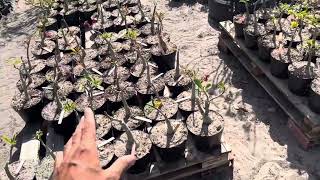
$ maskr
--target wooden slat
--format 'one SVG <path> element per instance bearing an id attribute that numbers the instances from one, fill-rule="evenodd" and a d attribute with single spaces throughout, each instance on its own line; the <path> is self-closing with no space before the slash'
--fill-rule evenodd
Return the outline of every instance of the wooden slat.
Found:
<path id="1" fill-rule="evenodd" d="M 231 150 L 224 142 L 222 142 L 218 154 L 209 154 L 197 152 L 195 159 L 188 160 L 182 159 L 181 160 L 168 163 L 162 161 L 160 157 L 156 158 L 158 159 L 155 164 L 155 170 L 150 173 L 146 172 L 136 175 L 132 175 L 126 174 L 124 179 L 129 180 L 136 180 L 147 179 L 151 180 L 162 179 L 170 179 L 170 180 L 183 178 L 184 177 L 211 169 L 228 164 L 231 162 L 230 154 Z"/>
<path id="2" fill-rule="evenodd" d="M 225 43 L 240 61 L 252 75 L 252 66 L 248 65 L 248 63 L 253 62 L 257 65 L 266 76 L 267 78 L 266 80 L 262 79 L 263 80 L 258 81 L 275 100 L 299 126 L 306 125 L 304 121 L 304 116 L 309 118 L 305 121 L 310 121 L 309 124 L 312 132 L 319 130 L 320 124 L 320 118 L 319 114 L 314 113 L 308 106 L 306 97 L 297 96 L 290 91 L 287 86 L 288 80 L 279 79 L 273 76 L 270 71 L 270 65 L 259 60 L 258 55 L 253 51 L 246 48 L 243 41 L 235 38 L 234 37 L 233 25 L 231 21 L 220 22 L 220 24 L 222 27 L 230 36 L 233 40 L 228 38 L 222 39 Z M 276 96 L 272 91 L 273 88 L 275 88 L 279 91 Z M 267 86 L 273 86 L 272 89 L 267 87 Z M 263 81 L 269 81 L 268 83 L 263 83 Z M 240 51 L 244 51 L 243 55 Z M 253 76 L 257 79 L 260 78 Z M 286 106 L 292 106 L 289 108 Z M 290 109 L 294 107 L 294 109 Z"/>

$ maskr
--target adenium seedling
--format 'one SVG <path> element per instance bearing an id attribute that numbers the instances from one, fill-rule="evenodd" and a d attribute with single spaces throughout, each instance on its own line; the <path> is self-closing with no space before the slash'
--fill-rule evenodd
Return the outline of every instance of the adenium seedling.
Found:
<path id="1" fill-rule="evenodd" d="M 15 146 L 17 142 L 16 136 L 17 136 L 15 133 L 11 139 L 10 137 L 6 135 L 2 135 L 1 138 L 2 141 L 11 146 Z"/>
<path id="2" fill-rule="evenodd" d="M 141 0 L 138 0 L 137 4 L 138 3 L 139 12 L 141 13 L 141 19 L 143 20 L 145 17 L 145 15 L 143 11 Z"/>
<path id="3" fill-rule="evenodd" d="M 251 20 L 249 19 L 250 17 L 249 5 L 248 5 L 250 1 L 251 0 L 241 0 L 238 2 L 243 3 L 245 4 L 246 12 L 246 21 L 247 23 Z"/>
<path id="4" fill-rule="evenodd" d="M 66 113 L 73 112 L 76 108 L 76 103 L 72 101 L 66 101 L 63 105 L 63 109 Z"/>
<path id="5" fill-rule="evenodd" d="M 123 120 L 120 120 L 116 119 L 105 112 L 105 115 L 110 119 L 113 121 L 119 122 L 122 126 L 126 133 L 128 138 L 128 144 L 129 142 L 132 147 L 135 143 L 135 147 L 136 149 L 139 148 L 139 145 L 134 138 L 132 133 L 131 131 L 127 125 Z"/>
<path id="6" fill-rule="evenodd" d="M 11 139 L 10 137 L 6 135 L 2 135 L 1 138 L 1 140 L 10 146 L 10 150 L 9 154 L 8 163 L 11 159 L 13 151 L 13 147 L 16 146 L 17 142 L 17 134 L 14 134 Z M 6 172 L 9 178 L 11 175 L 11 174 L 9 170 L 6 170 Z"/>
<path id="7" fill-rule="evenodd" d="M 199 92 L 203 92 L 206 97 L 205 106 L 203 111 L 202 106 L 200 102 L 199 98 L 196 98 L 196 102 L 202 115 L 203 115 L 204 121 L 204 123 L 206 123 L 210 124 L 212 121 L 209 117 L 209 113 L 210 101 L 211 101 L 210 97 L 208 93 L 208 90 L 211 88 L 212 84 L 206 82 L 196 78 L 193 79 L 195 86 L 196 84 L 196 88 L 198 88 Z"/>
<path id="8" fill-rule="evenodd" d="M 156 14 L 158 18 L 159 23 L 158 24 L 158 33 L 159 45 L 160 49 L 164 55 L 167 52 L 168 48 L 166 43 L 163 39 L 162 35 L 163 29 L 163 25 L 164 13 L 160 12 L 161 13 L 156 13 Z"/>
<path id="9" fill-rule="evenodd" d="M 104 87 L 102 85 L 102 80 L 98 78 L 94 78 L 96 77 L 90 74 L 86 74 L 88 75 L 85 75 L 85 78 L 88 80 L 86 81 L 90 83 L 89 84 L 92 88 L 97 89 L 103 91 L 104 89 Z"/>
<path id="10" fill-rule="evenodd" d="M 152 16 L 151 23 L 151 34 L 154 35 L 155 35 L 155 25 L 156 11 L 157 5 L 155 2 Z"/>
<path id="11" fill-rule="evenodd" d="M 180 75 L 180 64 L 179 53 L 179 49 L 177 50 L 176 61 L 175 73 L 174 80 L 177 81 L 179 79 Z"/>
<path id="12" fill-rule="evenodd" d="M 30 76 L 28 69 L 27 69 L 25 64 L 22 59 L 22 57 L 18 58 L 12 58 L 8 60 L 7 61 L 8 64 L 12 64 L 14 68 L 18 70 L 19 71 L 19 75 L 23 90 L 25 96 L 25 100 L 27 101 L 31 98 L 30 97 L 28 93 L 28 86 L 32 81 L 31 77 Z M 28 84 L 26 83 L 26 79 L 28 79 Z"/>
<path id="13" fill-rule="evenodd" d="M 121 89 L 120 94 L 121 98 L 125 111 L 125 119 L 124 117 L 125 122 L 127 122 L 131 116 L 131 112 L 129 106 L 126 101 L 123 94 L 123 92 Z"/>

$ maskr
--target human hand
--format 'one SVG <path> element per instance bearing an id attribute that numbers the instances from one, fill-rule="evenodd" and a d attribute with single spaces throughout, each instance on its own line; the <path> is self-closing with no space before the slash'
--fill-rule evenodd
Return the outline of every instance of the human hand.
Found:
<path id="1" fill-rule="evenodd" d="M 120 179 L 122 174 L 126 170 L 134 164 L 136 160 L 135 151 L 135 146 L 131 149 L 133 149 L 130 155 L 128 155 L 118 158 L 108 169 L 104 170 L 100 167 L 96 142 L 96 129 L 95 124 L 94 115 L 91 109 L 87 108 L 86 107 L 84 115 L 81 119 L 79 124 L 76 129 L 73 135 L 69 140 L 65 146 L 63 154 L 62 152 L 57 153 L 56 157 L 54 175 L 54 180 L 70 180 L 68 179 L 86 180 L 90 179 L 95 180 L 105 179 L 112 180 L 116 180 Z"/>

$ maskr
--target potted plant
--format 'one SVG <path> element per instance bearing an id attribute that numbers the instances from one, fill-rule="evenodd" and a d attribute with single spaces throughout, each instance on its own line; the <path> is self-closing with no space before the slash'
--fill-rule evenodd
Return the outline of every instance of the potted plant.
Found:
<path id="1" fill-rule="evenodd" d="M 161 97 L 157 96 L 157 97 L 148 102 L 144 107 L 144 113 L 147 118 L 152 120 L 155 121 L 162 121 L 166 119 L 170 119 L 175 118 L 178 111 L 178 105 L 173 99 L 166 97 Z"/>
<path id="2" fill-rule="evenodd" d="M 222 116 L 217 112 L 209 109 L 211 99 L 208 92 L 211 86 L 210 84 L 205 84 L 203 80 L 198 79 L 194 79 L 194 83 L 199 90 L 199 92 L 204 94 L 206 98 L 204 102 L 204 107 L 199 98 L 196 98 L 196 103 L 198 107 L 199 111 L 194 112 L 188 117 L 186 121 L 187 127 L 191 134 L 195 142 L 195 145 L 199 151 L 210 151 L 214 146 L 220 145 L 222 133 L 224 128 L 224 120 Z"/>
<path id="3" fill-rule="evenodd" d="M 265 35 L 267 33 L 264 25 L 260 23 L 258 23 L 258 20 L 256 12 L 256 4 L 255 3 L 253 15 L 253 19 L 251 19 L 250 15 L 247 23 L 248 25 L 244 28 L 244 32 L 245 44 L 247 48 L 255 49 L 257 46 L 258 37 Z"/>
<path id="4" fill-rule="evenodd" d="M 88 73 L 85 77 L 87 78 L 87 83 L 85 87 L 85 92 L 87 92 L 82 94 L 76 99 L 75 103 L 78 105 L 76 107 L 77 111 L 82 112 L 84 111 L 85 107 L 89 107 L 94 111 L 97 113 L 102 112 L 105 108 L 104 106 L 106 102 L 106 98 L 105 94 L 104 89 L 105 88 L 101 87 L 101 81 L 94 81 L 96 80 L 92 78 L 91 74 Z"/>
<path id="5" fill-rule="evenodd" d="M 109 19 L 111 17 L 111 13 L 107 11 L 105 11 L 101 3 L 103 2 L 101 1 L 97 1 L 97 8 L 96 6 L 97 12 L 95 13 L 91 16 L 91 20 L 93 23 L 92 27 L 93 29 L 101 32 L 105 32 L 105 31 L 110 29 L 111 30 L 112 25 L 113 27 L 113 21 Z"/>
<path id="6" fill-rule="evenodd" d="M 320 80 L 318 77 L 312 81 L 310 90 L 310 94 L 308 100 L 309 107 L 315 112 L 318 113 L 320 113 L 320 103 L 319 105 L 320 99 Z"/>
<path id="7" fill-rule="evenodd" d="M 155 3 L 154 6 L 152 16 L 150 21 L 151 22 L 141 27 L 140 30 L 143 36 L 145 37 L 149 36 L 153 36 L 157 34 L 158 33 L 157 30 L 159 29 L 155 28 L 156 24 L 155 22 L 156 18 L 156 10 L 157 6 Z"/>
<path id="8" fill-rule="evenodd" d="M 288 69 L 289 73 L 289 77 L 288 86 L 291 91 L 296 94 L 301 95 L 307 95 L 309 92 L 310 87 L 312 80 L 316 77 L 315 70 L 315 66 L 311 61 L 311 54 L 316 50 L 314 49 L 319 49 L 319 45 L 317 44 L 315 39 L 307 40 L 307 44 L 305 48 L 306 48 L 309 55 L 308 57 L 308 61 L 293 62 L 293 63 L 289 65 Z"/>
<path id="9" fill-rule="evenodd" d="M 111 120 L 106 116 L 102 114 L 95 114 L 96 128 L 96 134 L 98 139 L 107 138 L 110 136 L 111 138 L 111 128 L 112 130 Z"/>
<path id="10" fill-rule="evenodd" d="M 183 91 L 189 89 L 191 86 L 191 80 L 188 76 L 185 70 L 180 67 L 179 51 L 178 49 L 177 53 L 175 69 L 173 69 L 167 72 L 164 76 L 164 80 L 167 86 L 172 94 L 172 97 L 176 97 L 178 95 Z"/>
<path id="11" fill-rule="evenodd" d="M 134 30 L 130 30 L 127 32 L 127 36 L 131 41 L 131 51 L 135 52 L 135 54 L 130 55 L 135 57 L 128 57 L 131 59 L 135 59 L 131 61 L 134 63 L 136 63 L 130 68 L 130 72 L 133 77 L 134 77 L 133 80 L 135 82 L 141 77 L 147 73 L 147 66 L 149 66 L 149 69 L 151 74 L 155 74 L 157 71 L 158 67 L 154 64 L 153 64 L 148 60 L 152 57 L 151 56 L 148 52 L 144 52 L 140 49 L 142 49 L 140 43 L 137 43 L 137 37 L 138 35 L 136 31 Z"/>
<path id="12" fill-rule="evenodd" d="M 270 62 L 270 57 L 271 51 L 279 46 L 279 42 L 277 40 L 277 30 L 276 32 L 277 26 L 277 21 L 275 17 L 273 16 L 272 15 L 272 19 L 274 30 L 272 34 L 267 34 L 269 35 L 262 36 L 258 38 L 258 52 L 260 59 L 266 62 Z"/>
<path id="13" fill-rule="evenodd" d="M 151 48 L 152 57 L 155 63 L 158 65 L 160 73 L 161 72 L 165 72 L 168 70 L 174 69 L 175 63 L 175 58 L 177 50 L 177 46 L 174 44 L 170 42 L 166 42 L 164 39 L 163 30 L 163 22 L 164 14 L 162 13 L 158 13 L 156 14 L 159 22 L 158 25 L 158 33 L 157 35 L 158 39 L 158 43 L 157 45 L 153 45 Z"/>
<path id="14" fill-rule="evenodd" d="M 270 70 L 273 75 L 280 78 L 287 78 L 288 76 L 288 66 L 293 62 L 301 61 L 303 58 L 302 54 L 297 51 L 298 50 L 292 48 L 292 45 L 293 41 L 291 41 L 288 47 L 289 48 L 284 48 L 283 45 L 283 37 L 280 37 L 281 41 L 279 48 L 272 50 L 271 55 L 271 70 Z M 299 25 L 297 21 L 292 21 L 291 23 L 291 27 L 294 32 L 292 36 L 291 34 L 291 39 L 293 39 Z"/>
<path id="15" fill-rule="evenodd" d="M 238 14 L 233 17 L 234 28 L 235 32 L 235 37 L 241 38 L 244 37 L 243 30 L 247 24 L 247 20 L 249 20 L 250 16 L 249 8 L 249 4 L 250 0 L 241 0 L 238 2 L 243 3 L 244 3 L 246 10 L 245 14 Z"/>
<path id="16" fill-rule="evenodd" d="M 116 30 L 120 30 L 126 28 L 124 29 L 128 29 L 129 25 L 133 24 L 134 22 L 134 17 L 128 15 L 129 13 L 129 11 L 127 7 L 125 6 L 121 6 L 119 2 L 118 1 L 118 6 L 117 6 L 119 14 L 121 15 L 117 17 L 113 22 L 116 27 Z"/>
<path id="17" fill-rule="evenodd" d="M 185 151 L 188 132 L 187 128 L 184 122 L 172 119 L 167 119 L 166 117 L 165 121 L 161 121 L 157 123 L 157 124 L 153 126 L 150 132 L 150 138 L 152 142 L 156 147 L 162 160 L 165 161 L 175 161 L 177 160 L 185 157 L 184 151 L 185 153 Z"/>
<path id="18" fill-rule="evenodd" d="M 109 143 L 113 140 L 114 140 L 114 137 L 111 138 L 107 140 L 98 140 L 97 143 L 98 152 L 100 161 L 100 164 L 102 168 L 107 168 L 114 160 L 115 159 L 114 154 L 114 145 L 113 143 Z"/>
<path id="19" fill-rule="evenodd" d="M 31 52 L 34 56 L 40 59 L 45 59 L 52 55 L 54 53 L 52 53 L 55 47 L 55 43 L 52 41 L 46 38 L 46 24 L 48 21 L 49 20 L 45 17 L 44 16 L 41 20 L 41 24 L 39 25 L 38 30 L 34 37 L 31 41 L 29 47 L 30 45 Z"/>
<path id="20" fill-rule="evenodd" d="M 117 110 L 113 115 L 113 117 L 119 120 L 121 120 L 121 124 L 119 121 L 112 121 L 112 125 L 116 131 L 121 132 L 125 131 L 124 126 L 123 128 L 122 122 L 126 123 L 126 125 L 130 130 L 139 129 L 137 128 L 141 129 L 145 126 L 143 126 L 143 121 L 139 120 L 140 118 L 144 116 L 143 112 L 139 107 L 135 106 L 129 106 L 126 100 L 122 91 L 121 90 L 120 94 L 123 105 L 123 107 Z"/>
<path id="21" fill-rule="evenodd" d="M 114 142 L 115 156 L 118 157 L 118 158 L 131 153 L 133 149 L 136 153 L 137 160 L 135 164 L 130 168 L 128 170 L 129 173 L 140 173 L 144 171 L 148 168 L 151 163 L 151 152 L 152 143 L 149 137 L 149 134 L 139 130 L 131 130 L 127 127 L 126 123 L 120 120 L 114 118 L 106 114 L 113 121 L 117 121 L 123 125 L 123 129 L 126 131 L 120 135 Z"/>
<path id="22" fill-rule="evenodd" d="M 151 97 L 152 96 L 158 94 L 158 95 L 163 93 L 163 92 L 165 85 L 164 81 L 162 77 L 163 73 L 161 73 L 157 75 L 151 75 L 151 69 L 149 65 L 146 65 L 146 74 L 139 79 L 135 86 L 138 93 L 138 98 L 136 99 L 140 100 L 139 104 L 142 105 L 143 105 L 149 101 Z"/>
<path id="23" fill-rule="evenodd" d="M 43 97 L 43 93 L 39 90 L 31 88 L 30 86 L 31 82 L 32 81 L 27 79 L 31 79 L 25 64 L 22 60 L 22 58 L 18 58 L 14 63 L 14 67 L 19 70 L 20 81 L 21 87 L 21 92 L 18 92 L 13 98 L 11 102 L 11 104 L 12 108 L 16 111 L 23 117 L 27 120 L 36 119 L 36 117 L 34 117 L 35 112 L 38 112 L 41 108 L 43 106 L 42 101 Z M 22 68 L 17 68 L 17 67 L 20 63 L 22 64 Z M 31 119 L 31 115 L 33 115 L 32 117 Z"/>

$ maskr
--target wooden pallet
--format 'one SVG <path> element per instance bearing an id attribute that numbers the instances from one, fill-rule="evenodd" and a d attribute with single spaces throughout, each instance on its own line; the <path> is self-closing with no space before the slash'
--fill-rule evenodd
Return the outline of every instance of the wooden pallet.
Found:
<path id="1" fill-rule="evenodd" d="M 187 147 L 187 152 L 189 152 L 186 158 L 178 161 L 170 162 L 170 163 L 162 161 L 157 151 L 153 148 L 156 160 L 147 171 L 139 174 L 125 174 L 124 180 L 167 180 L 184 179 L 192 175 L 209 172 L 213 172 L 227 169 L 233 167 L 233 158 L 231 154 L 231 150 L 229 146 L 224 142 L 210 154 L 197 151 L 193 144 L 191 138 L 188 138 Z"/>
<path id="2" fill-rule="evenodd" d="M 320 144 L 320 115 L 312 111 L 308 106 L 308 99 L 305 97 L 298 96 L 292 93 L 288 88 L 288 80 L 279 79 L 273 76 L 270 71 L 270 65 L 264 62 L 259 59 L 257 51 L 251 50 L 245 47 L 243 39 L 234 38 L 234 27 L 232 21 L 220 22 L 220 27 L 222 30 L 222 35 L 219 44 L 219 49 L 221 49 L 225 52 L 231 51 L 234 55 L 246 69 L 266 91 L 288 115 L 290 119 L 288 123 L 288 126 L 304 149 L 308 149 L 316 145 Z"/>

